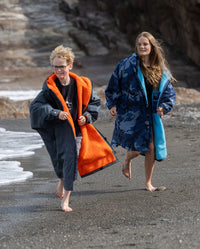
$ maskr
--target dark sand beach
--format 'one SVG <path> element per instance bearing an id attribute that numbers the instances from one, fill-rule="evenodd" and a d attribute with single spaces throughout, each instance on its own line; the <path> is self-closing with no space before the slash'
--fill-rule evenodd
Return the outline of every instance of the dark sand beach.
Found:
<path id="1" fill-rule="evenodd" d="M 144 190 L 144 159 L 141 155 L 132 163 L 132 180 L 127 180 L 121 173 L 121 165 L 124 155 L 124 150 L 119 147 L 116 151 L 119 159 L 118 163 L 97 173 L 82 179 L 79 177 L 75 184 L 74 191 L 71 197 L 71 206 L 74 212 L 68 213 L 61 212 L 60 201 L 55 194 L 57 180 L 52 168 L 50 160 L 45 148 L 36 151 L 36 155 L 20 159 L 23 169 L 33 171 L 34 176 L 23 183 L 1 186 L 0 227 L 0 247 L 9 249 L 47 248 L 71 249 L 84 248 L 144 248 L 153 249 L 182 248 L 186 249 L 193 248 L 199 248 L 200 242 L 200 160 L 199 147 L 200 149 L 199 126 L 191 123 L 187 124 L 181 121 L 172 122 L 166 119 L 165 123 L 168 152 L 168 158 L 160 163 L 156 162 L 153 180 L 155 186 L 166 186 L 168 190 L 151 193 Z M 31 131 L 29 119 L 20 119 L 16 120 L 0 120 L 0 127 L 4 127 L 9 130 L 16 130 Z M 110 117 L 98 120 L 95 125 L 110 141 L 114 122 Z"/>
<path id="2" fill-rule="evenodd" d="M 144 157 L 140 156 L 132 162 L 132 179 L 129 180 L 122 175 L 121 169 L 125 151 L 120 147 L 115 149 L 119 159 L 118 163 L 83 179 L 79 177 L 75 183 L 70 202 L 73 212 L 65 213 L 60 208 L 60 201 L 56 196 L 55 192 L 58 180 L 55 174 L 48 154 L 45 148 L 36 150 L 33 156 L 17 158 L 24 170 L 33 172 L 33 177 L 22 183 L 0 186 L 0 249 L 135 249 L 200 249 L 200 134 L 199 130 L 200 124 L 200 97 L 199 68 L 189 63 L 192 58 L 199 63 L 198 54 L 198 35 L 199 25 L 198 21 L 199 1 L 162 1 L 155 3 L 154 11 L 149 1 L 126 1 L 122 3 L 119 1 L 84 1 L 80 9 L 72 6 L 80 1 L 59 1 L 69 3 L 71 11 L 78 14 L 76 21 L 71 13 L 66 23 L 66 15 L 58 9 L 58 1 L 24 1 L 9 0 L 0 2 L 1 10 L 1 34 L 0 41 L 1 47 L 0 90 L 39 90 L 47 76 L 53 71 L 48 63 L 50 50 L 59 42 L 72 45 L 78 55 L 74 65 L 73 72 L 91 79 L 104 105 L 104 89 L 118 61 L 129 56 L 122 34 L 115 31 L 116 23 L 132 40 L 137 31 L 144 28 L 162 34 L 166 44 L 170 43 L 167 54 L 173 75 L 179 80 L 175 84 L 177 95 L 177 104 L 168 118 L 164 119 L 168 152 L 168 158 L 162 162 L 156 162 L 153 177 L 153 186 L 166 186 L 166 191 L 147 192 L 144 188 Z M 10 131 L 27 131 L 31 132 L 28 108 L 30 102 L 16 103 L 3 98 L 0 101 L 0 126 Z M 95 126 L 111 141 L 114 123 L 103 106 Z M 109 12 L 113 12 L 116 22 L 106 18 L 104 8 L 109 3 Z M 93 5 L 98 2 L 100 14 L 87 6 L 89 2 Z M 184 60 L 179 51 L 189 56 L 190 60 Z M 105 45 L 109 47 L 110 53 L 105 55 Z M 144 18 L 146 13 L 152 13 L 150 19 Z M 129 16 L 130 12 L 131 21 L 127 23 Z M 102 44 L 95 42 L 102 40 Z M 92 56 L 83 56 L 85 53 Z M 159 9 L 160 14 L 155 12 Z M 173 47 L 173 36 L 175 40 Z M 80 26 L 80 31 L 76 26 Z M 160 27 L 164 32 L 160 32 Z M 19 119 L 10 119 L 15 117 Z"/>
<path id="3" fill-rule="evenodd" d="M 151 193 L 144 190 L 144 157 L 140 156 L 132 163 L 132 179 L 128 180 L 121 173 L 122 162 L 124 157 L 124 150 L 120 147 L 115 149 L 120 162 L 97 173 L 82 179 L 79 177 L 74 186 L 74 191 L 71 196 L 71 206 L 74 212 L 68 213 L 61 212 L 60 201 L 55 194 L 57 179 L 45 148 L 37 150 L 34 156 L 16 159 L 21 162 L 24 169 L 33 172 L 33 177 L 24 182 L 0 187 L 0 197 L 1 201 L 0 210 L 0 248 L 13 249 L 27 249 L 31 248 L 38 249 L 72 249 L 101 248 L 110 249 L 123 248 L 160 249 L 199 248 L 200 242 L 200 159 L 199 149 L 200 147 L 199 120 L 182 115 L 193 110 L 198 111 L 200 106 L 194 103 L 190 105 L 178 104 L 168 118 L 164 120 L 166 131 L 168 154 L 167 159 L 160 163 L 156 162 L 153 180 L 153 186 L 166 186 L 168 190 Z M 74 69 L 76 73 L 89 76 L 98 88 L 103 92 L 105 85 L 116 63 L 116 58 L 112 59 L 105 58 L 99 59 L 91 58 L 82 62 L 86 66 Z M 1 89 L 16 89 L 20 86 L 24 89 L 40 89 L 45 78 L 52 69 L 47 68 L 36 71 L 32 69 L 26 72 L 26 77 L 19 71 L 19 79 L 5 85 L 1 84 Z M 111 142 L 114 120 L 109 117 L 107 110 L 102 106 L 99 118 L 95 125 Z M 29 118 L 25 119 L 8 119 L 0 120 L 0 126 L 12 131 L 31 131 Z"/>

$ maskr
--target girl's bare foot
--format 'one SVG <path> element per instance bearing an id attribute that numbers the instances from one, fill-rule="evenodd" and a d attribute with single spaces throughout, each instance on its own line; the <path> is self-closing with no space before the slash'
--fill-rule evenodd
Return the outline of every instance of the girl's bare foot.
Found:
<path id="1" fill-rule="evenodd" d="M 131 161 L 128 165 L 128 167 L 125 166 L 125 163 L 124 163 L 122 168 L 122 172 L 124 176 L 130 179 L 131 177 Z"/>
<path id="2" fill-rule="evenodd" d="M 137 157 L 140 153 L 140 151 L 135 151 L 127 150 L 125 157 L 124 162 L 122 169 L 122 172 L 124 176 L 130 179 L 131 177 L 131 162 L 133 158 Z"/>
<path id="3" fill-rule="evenodd" d="M 59 182 L 56 189 L 56 195 L 61 199 L 62 199 L 64 195 L 64 191 L 63 180 L 61 179 L 59 179 Z"/>
<path id="4" fill-rule="evenodd" d="M 72 208 L 69 207 L 69 199 L 71 192 L 72 191 L 68 191 L 64 190 L 64 194 L 63 198 L 61 202 L 61 209 L 65 212 L 69 212 L 73 211 Z"/>
<path id="5" fill-rule="evenodd" d="M 146 189 L 148 191 L 153 192 L 158 189 L 156 188 L 158 187 L 154 187 L 150 184 L 146 184 L 145 190 Z"/>

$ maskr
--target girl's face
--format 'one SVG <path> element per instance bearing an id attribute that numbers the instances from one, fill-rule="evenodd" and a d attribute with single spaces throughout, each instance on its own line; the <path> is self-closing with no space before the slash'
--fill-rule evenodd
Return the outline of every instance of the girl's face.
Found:
<path id="1" fill-rule="evenodd" d="M 151 45 L 149 41 L 146 37 L 142 36 L 138 39 L 137 47 L 138 55 L 141 56 L 149 56 L 151 51 Z"/>
<path id="2" fill-rule="evenodd" d="M 69 74 L 69 72 L 72 68 L 72 64 L 67 65 L 66 59 L 62 58 L 55 57 L 53 61 L 53 65 L 52 66 L 57 77 L 61 82 L 67 79 Z"/>

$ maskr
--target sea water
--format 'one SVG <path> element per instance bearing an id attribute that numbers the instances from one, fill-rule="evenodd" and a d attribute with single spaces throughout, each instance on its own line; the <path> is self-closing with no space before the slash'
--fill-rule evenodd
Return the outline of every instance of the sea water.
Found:
<path id="1" fill-rule="evenodd" d="M 24 181 L 29 178 L 33 176 L 33 173 L 29 171 L 24 171 L 23 166 L 16 158 L 22 157 L 26 157 L 31 156 L 36 152 L 33 151 L 40 148 L 44 145 L 38 133 L 30 132 L 23 132 L 9 131 L 3 128 L 0 128 L 0 186 L 3 185 L 20 182 Z"/>
<path id="2" fill-rule="evenodd" d="M 38 133 L 30 132 L 23 132 L 9 131 L 3 128 L 0 128 L 0 186 L 3 185 L 20 182 L 24 181 L 29 178 L 33 176 L 33 173 L 29 171 L 25 171 L 22 164 L 17 159 L 21 157 L 25 157 L 32 156 L 35 152 L 33 151 L 40 148 L 44 145 Z M 37 90 L 22 90 L 8 91 L 0 91 L 0 97 L 8 98 L 13 101 L 27 100 L 35 98 L 39 91 Z"/>
<path id="3" fill-rule="evenodd" d="M 3 97 L 8 98 L 13 101 L 20 101 L 32 99 L 36 97 L 36 95 L 40 92 L 37 90 L 19 90 L 13 91 L 3 90 L 5 91 L 0 91 L 0 97 Z"/>

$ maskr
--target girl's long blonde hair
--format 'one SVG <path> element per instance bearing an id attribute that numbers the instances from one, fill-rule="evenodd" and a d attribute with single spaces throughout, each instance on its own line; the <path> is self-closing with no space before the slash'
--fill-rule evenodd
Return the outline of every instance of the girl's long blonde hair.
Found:
<path id="1" fill-rule="evenodd" d="M 165 59 L 165 55 L 163 50 L 159 42 L 148 32 L 142 32 L 137 36 L 136 41 L 136 45 L 135 50 L 140 59 L 140 64 L 142 72 L 149 82 L 151 84 L 152 84 L 154 89 L 156 89 L 159 85 L 160 81 L 162 77 L 163 70 L 167 72 L 170 76 L 171 77 L 171 81 L 175 81 L 175 79 L 172 75 Z M 138 41 L 140 37 L 144 37 L 148 39 L 150 43 L 151 47 L 151 51 L 149 57 L 150 63 L 150 67 L 147 67 L 144 62 L 143 58 L 139 56 L 138 51 Z"/>

